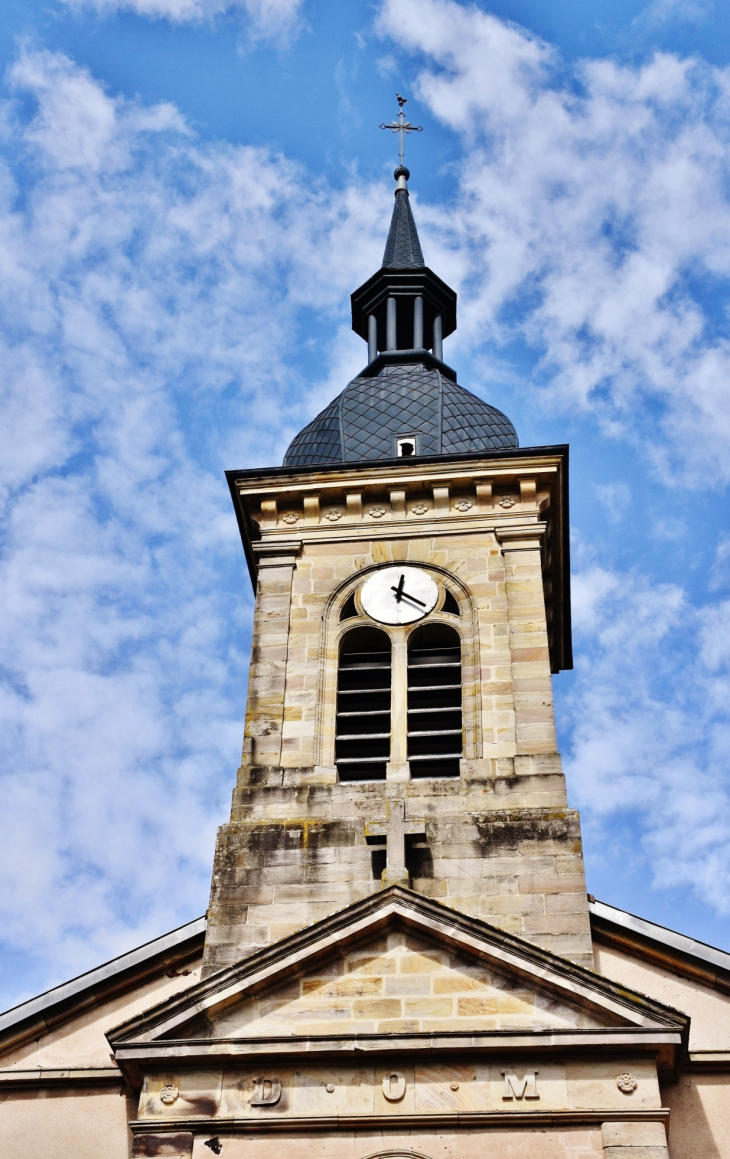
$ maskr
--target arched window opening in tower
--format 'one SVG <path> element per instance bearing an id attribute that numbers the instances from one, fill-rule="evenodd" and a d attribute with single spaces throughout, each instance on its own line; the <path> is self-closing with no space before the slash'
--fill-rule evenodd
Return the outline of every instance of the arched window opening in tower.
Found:
<path id="1" fill-rule="evenodd" d="M 359 614 L 355 602 L 355 595 L 353 592 L 345 602 L 340 613 L 340 621 L 355 617 Z"/>
<path id="2" fill-rule="evenodd" d="M 339 658 L 335 761 L 341 781 L 384 780 L 390 755 L 391 689 L 391 644 L 389 636 L 381 630 L 369 627 L 352 628 L 341 640 Z"/>
<path id="3" fill-rule="evenodd" d="M 456 616 L 460 616 L 460 609 L 457 600 L 449 589 L 446 589 L 442 611 Z"/>
<path id="4" fill-rule="evenodd" d="M 408 643 L 408 756 L 412 778 L 459 776 L 462 750 L 461 669 L 461 641 L 457 630 L 444 624 L 423 625 L 411 634 Z"/>

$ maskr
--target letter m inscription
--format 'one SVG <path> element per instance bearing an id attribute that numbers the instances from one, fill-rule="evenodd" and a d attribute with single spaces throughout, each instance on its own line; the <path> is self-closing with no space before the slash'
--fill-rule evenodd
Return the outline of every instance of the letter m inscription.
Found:
<path id="1" fill-rule="evenodd" d="M 521 1099 L 539 1099 L 536 1084 L 537 1070 L 526 1070 L 522 1079 L 518 1079 L 516 1072 L 512 1070 L 503 1070 L 504 1086 L 502 1096 L 503 1100 Z"/>

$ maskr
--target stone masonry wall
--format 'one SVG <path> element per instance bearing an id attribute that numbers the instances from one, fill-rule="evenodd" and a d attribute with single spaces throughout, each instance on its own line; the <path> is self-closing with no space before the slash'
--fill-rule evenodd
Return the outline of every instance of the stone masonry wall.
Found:
<path id="1" fill-rule="evenodd" d="M 540 757 L 524 762 L 520 775 L 475 780 L 411 781 L 406 786 L 384 783 L 308 786 L 288 784 L 285 770 L 266 770 L 265 781 L 236 791 L 232 822 L 220 830 L 215 860 L 207 946 L 206 974 L 224 967 L 380 889 L 380 852 L 366 842 L 365 823 L 386 815 L 386 801 L 399 797 L 405 801 L 407 818 L 425 818 L 426 839 L 411 846 L 408 860 L 412 888 L 459 911 L 480 918 L 582 964 L 593 966 L 578 816 L 566 807 L 562 776 L 550 771 L 549 762 Z"/>
<path id="2" fill-rule="evenodd" d="M 427 518 L 418 523 L 403 492 L 391 492 L 389 526 L 368 519 L 359 496 L 344 495 L 336 517 L 307 500 L 291 511 L 271 500 L 261 502 L 260 563 L 243 759 L 229 823 L 220 829 L 214 867 L 204 973 L 211 973 L 379 889 L 384 854 L 366 840 L 365 822 L 386 819 L 393 800 L 403 800 L 406 820 L 425 822 L 425 835 L 410 844 L 407 862 L 412 888 L 462 912 L 476 916 L 582 964 L 593 966 L 578 815 L 569 809 L 555 735 L 541 549 L 544 525 L 538 518 L 539 493 L 530 481 L 521 486 L 523 503 L 512 520 L 464 520 L 448 497 L 440 525 L 435 523 L 437 491 Z M 430 568 L 435 579 L 458 599 L 463 643 L 464 758 L 460 778 L 411 780 L 395 769 L 386 782 L 338 784 L 334 756 L 337 654 L 341 632 L 366 621 L 363 617 L 340 624 L 339 609 L 375 566 L 405 561 Z"/>

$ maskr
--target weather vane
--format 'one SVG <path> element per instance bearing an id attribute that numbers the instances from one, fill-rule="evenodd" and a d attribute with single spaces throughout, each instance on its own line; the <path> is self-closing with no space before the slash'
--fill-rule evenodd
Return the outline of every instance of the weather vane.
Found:
<path id="1" fill-rule="evenodd" d="M 382 129 L 390 129 L 391 131 L 399 133 L 399 147 L 400 167 L 404 167 L 404 134 L 423 131 L 423 126 L 417 125 L 413 125 L 405 119 L 405 114 L 402 107 L 407 103 L 407 99 L 396 92 L 399 108 L 398 119 L 388 124 L 382 122 L 379 127 Z"/>

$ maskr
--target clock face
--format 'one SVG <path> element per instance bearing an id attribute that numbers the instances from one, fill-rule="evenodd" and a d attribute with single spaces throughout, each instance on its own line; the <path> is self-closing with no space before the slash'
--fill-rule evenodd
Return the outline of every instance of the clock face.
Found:
<path id="1" fill-rule="evenodd" d="M 365 582 L 360 593 L 361 604 L 367 615 L 379 622 L 392 625 L 407 624 L 422 618 L 432 611 L 438 599 L 438 587 L 429 574 L 420 568 L 404 565 L 389 567 L 378 571 Z"/>

